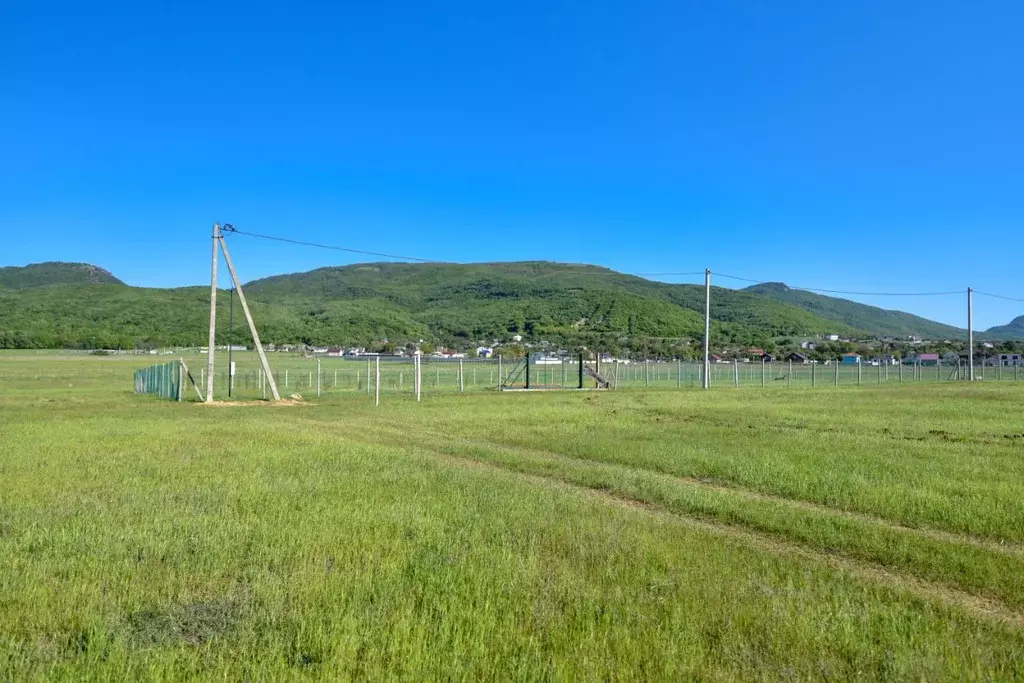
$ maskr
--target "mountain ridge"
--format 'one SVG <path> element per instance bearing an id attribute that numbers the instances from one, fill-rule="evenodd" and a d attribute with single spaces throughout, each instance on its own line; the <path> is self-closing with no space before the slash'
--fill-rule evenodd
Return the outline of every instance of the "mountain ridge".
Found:
<path id="1" fill-rule="evenodd" d="M 366 344 L 386 338 L 393 341 L 432 339 L 442 343 L 461 345 L 519 334 L 560 344 L 626 345 L 636 349 L 653 348 L 666 339 L 689 340 L 676 347 L 691 345 L 703 335 L 704 286 L 662 283 L 592 265 L 527 261 L 467 264 L 379 262 L 326 267 L 256 279 L 244 284 L 263 338 L 275 343 Z M 0 347 L 120 347 L 134 345 L 202 345 L 205 341 L 209 289 L 203 286 L 166 289 L 131 287 L 104 269 L 88 264 L 51 262 L 0 269 Z M 907 314 L 793 289 L 779 282 L 740 289 L 712 287 L 712 336 L 721 345 L 770 345 L 773 339 L 838 334 L 851 337 L 918 335 L 936 339 L 965 337 L 964 330 Z M 1024 339 L 1024 315 L 997 329 L 1006 338 Z M 220 321 L 225 321 L 227 296 L 219 297 Z"/>
<path id="2" fill-rule="evenodd" d="M 966 339 L 967 333 L 965 329 L 933 321 L 906 312 L 881 308 L 838 297 L 828 296 L 806 290 L 789 287 L 783 283 L 771 282 L 746 287 L 744 291 L 754 292 L 773 299 L 798 306 L 803 309 L 855 327 L 875 336 L 895 336 L 900 337 L 919 336 L 931 339 Z"/>
<path id="3" fill-rule="evenodd" d="M 107 270 L 89 263 L 50 261 L 46 262 L 28 264 L 24 266 L 10 266 L 0 267 L 0 287 L 18 289 L 62 283 L 67 284 L 90 284 L 94 283 L 117 284 L 126 284 Z"/>

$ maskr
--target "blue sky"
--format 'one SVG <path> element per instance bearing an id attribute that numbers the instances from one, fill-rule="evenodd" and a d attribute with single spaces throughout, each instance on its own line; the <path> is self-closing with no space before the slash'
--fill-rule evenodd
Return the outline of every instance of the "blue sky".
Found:
<path id="1" fill-rule="evenodd" d="M 0 266 L 48 260 L 88 261 L 106 267 L 131 284 L 153 286 L 200 284 L 208 277 L 208 233 L 215 219 L 257 232 L 450 261 L 538 259 L 594 263 L 630 272 L 711 270 L 803 286 L 862 291 L 939 291 L 974 288 L 1024 298 L 1020 269 L 1024 232 L 1024 41 L 1024 4 L 1017 2 L 714 2 L 623 2 L 158 3 L 15 2 L 0 14 Z M 355 261 L 337 253 L 238 238 L 232 246 L 243 279 Z M 853 298 L 963 325 L 962 297 Z M 979 297 L 975 323 L 985 328 L 1024 313 L 1024 304 Z"/>

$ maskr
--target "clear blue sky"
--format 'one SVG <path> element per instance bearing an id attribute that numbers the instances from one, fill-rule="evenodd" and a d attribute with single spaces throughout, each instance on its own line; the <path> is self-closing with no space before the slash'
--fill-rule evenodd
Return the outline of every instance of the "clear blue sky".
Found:
<path id="1" fill-rule="evenodd" d="M 133 285 L 201 284 L 208 276 L 208 232 L 215 219 L 258 232 L 451 261 L 540 259 L 595 263 L 630 272 L 711 270 L 805 286 L 855 290 L 933 291 L 968 287 L 1024 298 L 1024 40 L 1024 2 L 514 2 L 266 3 L 14 2 L 0 9 L 0 266 L 48 260 L 88 261 L 103 266 Z M 343 254 L 236 238 L 233 244 L 243 279 L 350 262 Z M 963 325 L 961 298 L 879 299 L 852 297 Z M 980 328 L 1024 314 L 1024 304 L 979 298 L 976 319 Z"/>

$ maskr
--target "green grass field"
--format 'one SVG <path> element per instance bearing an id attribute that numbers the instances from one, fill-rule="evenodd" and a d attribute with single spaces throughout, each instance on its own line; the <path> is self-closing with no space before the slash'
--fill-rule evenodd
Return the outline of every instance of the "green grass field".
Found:
<path id="1" fill-rule="evenodd" d="M 114 358 L 0 353 L 0 680 L 222 679 L 751 680 L 1012 680 L 1024 677 L 1024 382 L 893 382 L 836 388 L 674 390 L 674 380 L 647 391 L 515 393 L 431 391 L 426 370 L 423 403 L 396 391 L 377 410 L 359 389 L 324 391 L 321 400 L 302 405 L 205 406 L 132 394 L 132 370 L 167 358 Z"/>

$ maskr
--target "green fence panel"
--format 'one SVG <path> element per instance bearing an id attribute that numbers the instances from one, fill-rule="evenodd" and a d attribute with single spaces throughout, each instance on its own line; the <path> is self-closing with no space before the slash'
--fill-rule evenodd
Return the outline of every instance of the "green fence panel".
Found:
<path id="1" fill-rule="evenodd" d="M 181 383 L 182 369 L 180 360 L 168 363 L 156 365 L 138 370 L 134 373 L 134 391 L 138 394 L 151 394 L 169 400 L 181 401 Z"/>

